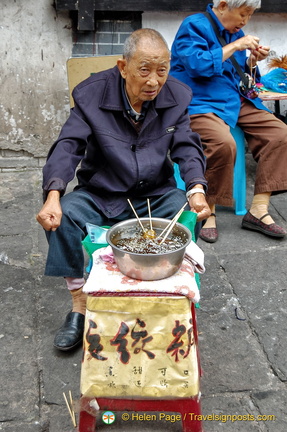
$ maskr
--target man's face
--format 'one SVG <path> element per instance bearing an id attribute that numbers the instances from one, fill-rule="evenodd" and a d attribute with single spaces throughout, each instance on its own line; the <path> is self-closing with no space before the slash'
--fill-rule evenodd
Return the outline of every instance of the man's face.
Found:
<path id="1" fill-rule="evenodd" d="M 135 54 L 128 60 L 125 59 L 118 62 L 119 69 L 125 81 L 126 87 L 126 91 L 132 106 L 137 112 L 141 111 L 142 102 L 153 100 L 159 93 L 166 81 L 168 76 L 170 65 L 170 54 L 164 44 L 159 42 L 155 43 L 147 39 L 143 39 L 138 45 Z"/>

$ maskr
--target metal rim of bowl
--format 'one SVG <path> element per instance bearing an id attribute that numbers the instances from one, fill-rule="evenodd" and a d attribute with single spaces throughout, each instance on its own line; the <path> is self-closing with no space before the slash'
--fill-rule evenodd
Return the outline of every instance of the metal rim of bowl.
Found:
<path id="1" fill-rule="evenodd" d="M 147 254 L 126 251 L 118 247 L 112 242 L 111 238 L 111 234 L 115 231 L 117 227 L 123 227 L 128 224 L 132 221 L 135 222 L 135 226 L 137 225 L 140 227 L 138 220 L 136 218 L 132 219 L 129 219 L 119 222 L 111 227 L 107 232 L 106 237 L 107 243 L 113 248 L 122 253 L 138 256 L 154 256 L 152 255 L 158 256 L 162 256 L 171 254 L 173 252 L 177 252 L 182 250 L 186 248 L 190 243 L 192 239 L 189 229 L 182 224 L 176 221 L 175 227 L 181 228 L 187 235 L 187 239 L 184 245 L 179 248 L 175 250 L 168 251 L 157 254 L 151 254 L 145 253 Z M 170 223 L 172 221 L 168 219 L 152 217 L 151 220 L 159 222 L 166 222 Z M 141 222 L 150 222 L 150 219 L 151 218 L 139 218 Z"/>

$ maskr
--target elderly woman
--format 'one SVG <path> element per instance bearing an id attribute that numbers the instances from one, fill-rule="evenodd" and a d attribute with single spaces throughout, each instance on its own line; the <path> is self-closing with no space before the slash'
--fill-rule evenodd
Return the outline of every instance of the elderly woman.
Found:
<path id="1" fill-rule="evenodd" d="M 272 237 L 281 238 L 286 235 L 286 230 L 276 224 L 268 211 L 270 195 L 287 191 L 287 126 L 270 112 L 253 92 L 246 93 L 240 84 L 241 78 L 232 61 L 232 57 L 236 59 L 240 69 L 259 81 L 260 76 L 257 62 L 267 58 L 270 48 L 261 44 L 258 36 L 244 35 L 242 29 L 248 22 L 253 14 L 261 5 L 261 0 L 215 0 L 207 8 L 207 12 L 191 15 L 184 20 L 179 29 L 172 46 L 171 74 L 190 86 L 193 91 L 193 98 L 189 106 L 190 122 L 192 130 L 200 134 L 205 151 L 207 163 L 206 177 L 208 181 L 208 189 L 207 200 L 211 210 L 211 214 L 200 232 L 200 238 L 213 244 L 218 238 L 215 216 L 215 205 L 233 206 L 233 171 L 236 154 L 236 145 L 230 130 L 237 124 L 243 129 L 250 150 L 257 164 L 254 195 L 250 210 L 243 218 L 242 228 L 258 231 Z M 223 38 L 223 43 L 218 39 Z"/>

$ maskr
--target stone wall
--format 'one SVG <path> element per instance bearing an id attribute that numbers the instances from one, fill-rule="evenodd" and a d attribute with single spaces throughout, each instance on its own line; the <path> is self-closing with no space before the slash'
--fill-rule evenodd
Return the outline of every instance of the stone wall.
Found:
<path id="1" fill-rule="evenodd" d="M 1 76 L 0 126 L 0 169 L 12 169 L 38 166 L 46 155 L 48 149 L 60 130 L 60 126 L 65 120 L 68 114 L 68 104 L 69 104 L 65 63 L 71 54 L 72 41 L 70 21 L 68 12 L 57 14 L 52 4 L 52 0 L 1 0 L 0 42 L 1 48 L 0 64 Z"/>

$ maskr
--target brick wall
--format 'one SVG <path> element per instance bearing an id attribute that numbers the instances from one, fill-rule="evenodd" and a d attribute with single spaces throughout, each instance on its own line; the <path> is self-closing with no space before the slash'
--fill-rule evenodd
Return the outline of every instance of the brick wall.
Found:
<path id="1" fill-rule="evenodd" d="M 96 17 L 96 29 L 93 31 L 88 31 L 82 32 L 77 30 L 76 25 L 73 26 L 73 44 L 72 57 L 80 57 L 104 55 L 122 54 L 124 41 L 133 31 L 141 27 L 141 13 L 132 12 L 134 13 L 124 13 L 126 14 L 117 13 L 117 19 L 113 14 L 98 13 Z"/>

